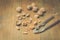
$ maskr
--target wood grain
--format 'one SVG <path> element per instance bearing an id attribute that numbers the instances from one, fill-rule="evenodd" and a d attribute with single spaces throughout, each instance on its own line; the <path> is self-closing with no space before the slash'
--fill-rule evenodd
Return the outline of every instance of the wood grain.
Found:
<path id="1" fill-rule="evenodd" d="M 27 5 L 33 2 L 35 2 L 38 6 L 39 8 L 44 7 L 47 9 L 47 12 L 44 17 L 43 17 L 39 20 L 43 21 L 47 18 L 50 18 L 48 17 L 54 14 L 52 13 L 56 13 L 56 12 L 60 14 L 60 4 L 60 0 L 0 0 L 0 25 L 1 23 L 0 30 L 0 40 L 60 40 L 60 24 L 58 24 L 50 29 L 40 34 L 34 34 L 33 35 L 32 30 L 27 32 L 29 33 L 26 35 L 23 34 L 23 33 L 25 30 L 25 28 L 21 28 L 21 29 L 19 32 L 16 28 L 16 19 L 17 21 L 16 16 L 18 13 L 16 11 L 16 7 L 21 6 L 22 6 L 22 7 L 27 13 L 26 7 Z M 60 19 L 59 17 L 60 17 L 60 15 L 58 16 L 54 17 L 56 18 L 52 20 L 54 21 L 48 22 L 50 23 L 46 25 L 46 26 L 50 24 L 58 19 Z M 31 14 L 33 18 L 34 13 L 33 16 L 32 14 Z M 32 11 L 31 13 L 33 13 Z M 34 22 L 34 19 L 33 20 Z M 35 20 L 36 20 L 36 19 L 35 18 Z M 32 26 L 32 25 L 31 24 L 31 26 Z"/>

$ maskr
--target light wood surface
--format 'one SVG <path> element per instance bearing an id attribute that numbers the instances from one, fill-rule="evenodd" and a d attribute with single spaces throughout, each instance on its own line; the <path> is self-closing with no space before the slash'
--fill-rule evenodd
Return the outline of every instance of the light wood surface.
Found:
<path id="1" fill-rule="evenodd" d="M 0 40 L 60 40 L 60 24 L 58 24 L 55 26 L 40 34 L 33 34 L 32 30 L 28 31 L 28 33 L 29 34 L 25 35 L 22 33 L 27 30 L 24 30 L 27 28 L 22 28 L 22 26 L 20 31 L 19 32 L 16 28 L 16 20 L 17 20 L 16 16 L 18 13 L 17 14 L 16 9 L 18 6 L 22 6 L 22 7 L 25 11 L 26 12 L 27 12 L 26 7 L 27 5 L 33 2 L 35 2 L 38 6 L 39 8 L 44 7 L 47 9 L 47 12 L 44 17 L 43 17 L 39 20 L 43 21 L 48 18 L 50 18 L 48 17 L 54 14 L 52 13 L 59 13 L 60 14 L 60 0 L 0 0 Z M 54 21 L 48 22 L 50 23 L 46 25 L 52 24 L 51 23 L 56 21 L 56 20 L 60 19 L 59 17 L 60 17 L 60 15 L 58 16 L 54 17 L 56 18 L 52 20 Z M 32 13 L 31 11 L 32 18 L 34 14 L 32 14 L 33 12 Z M 36 20 L 38 19 L 33 19 L 33 21 Z M 31 26 L 32 26 L 32 25 L 31 24 Z"/>

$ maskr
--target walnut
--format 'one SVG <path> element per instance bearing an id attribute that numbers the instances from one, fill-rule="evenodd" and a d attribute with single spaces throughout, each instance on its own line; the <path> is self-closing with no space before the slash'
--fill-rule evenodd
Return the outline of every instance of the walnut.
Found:
<path id="1" fill-rule="evenodd" d="M 33 9 L 33 12 L 38 12 L 39 8 L 38 10 L 38 7 L 33 7 L 32 11 Z"/>
<path id="2" fill-rule="evenodd" d="M 19 14 L 20 13 L 22 12 L 22 8 L 21 7 L 17 7 L 16 10 Z"/>
<path id="3" fill-rule="evenodd" d="M 27 8 L 28 10 L 32 10 L 33 7 L 30 5 L 28 5 Z"/>

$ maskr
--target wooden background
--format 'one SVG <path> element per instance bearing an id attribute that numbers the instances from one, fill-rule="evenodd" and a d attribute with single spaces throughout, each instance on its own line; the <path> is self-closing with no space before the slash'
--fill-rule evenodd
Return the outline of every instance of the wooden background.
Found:
<path id="1" fill-rule="evenodd" d="M 59 24 L 44 32 L 40 34 L 33 34 L 32 31 L 29 31 L 28 35 L 24 35 L 23 33 L 25 29 L 21 28 L 21 29 L 19 32 L 16 28 L 16 16 L 18 13 L 16 11 L 16 7 L 21 6 L 25 9 L 23 10 L 26 10 L 26 6 L 31 3 L 34 2 L 38 5 L 39 8 L 44 7 L 47 9 L 47 12 L 43 18 L 41 18 L 41 21 L 43 21 L 50 16 L 54 14 L 52 13 L 59 13 L 60 14 L 60 0 L 0 0 L 0 40 L 60 40 L 60 24 Z M 52 20 L 54 21 L 52 21 L 48 24 L 46 25 L 48 25 L 57 20 L 58 19 L 60 19 L 59 17 L 60 17 L 60 15 L 58 16 L 54 17 L 56 18 Z M 32 25 L 31 24 L 31 26 L 32 26 Z"/>

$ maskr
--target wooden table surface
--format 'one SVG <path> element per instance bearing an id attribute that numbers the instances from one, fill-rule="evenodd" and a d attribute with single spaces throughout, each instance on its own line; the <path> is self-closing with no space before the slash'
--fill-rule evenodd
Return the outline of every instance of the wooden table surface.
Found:
<path id="1" fill-rule="evenodd" d="M 49 18 L 49 16 L 53 15 L 55 13 L 59 13 L 60 14 L 60 0 L 0 0 L 0 40 L 60 40 L 60 24 L 58 24 L 55 26 L 40 34 L 35 34 L 31 31 L 33 30 L 27 32 L 29 33 L 26 35 L 23 34 L 23 33 L 25 30 L 25 28 L 21 28 L 21 29 L 19 32 L 16 28 L 16 20 L 17 20 L 16 16 L 18 13 L 17 14 L 16 9 L 18 6 L 22 6 L 23 9 L 26 10 L 26 6 L 31 3 L 34 2 L 38 5 L 39 8 L 44 7 L 47 9 L 47 12 L 44 17 L 41 18 L 41 21 L 43 21 L 47 18 Z M 51 23 L 56 21 L 56 20 L 60 19 L 60 17 L 59 19 L 60 15 L 58 16 L 57 16 L 52 20 L 54 21 L 48 22 L 50 23 L 46 25 L 52 24 Z M 32 16 L 33 16 L 33 15 L 32 14 Z M 33 18 L 33 20 L 34 20 L 34 19 Z M 31 26 L 32 26 L 32 25 L 31 24 Z"/>

